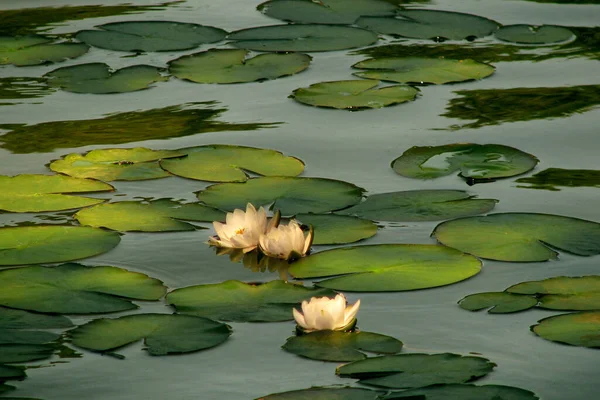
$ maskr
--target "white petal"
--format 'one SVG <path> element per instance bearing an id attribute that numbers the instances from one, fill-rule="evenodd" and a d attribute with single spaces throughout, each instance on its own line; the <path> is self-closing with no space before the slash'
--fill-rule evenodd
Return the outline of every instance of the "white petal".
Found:
<path id="1" fill-rule="evenodd" d="M 303 328 L 309 330 L 310 328 L 307 324 L 303 315 L 303 314 L 294 308 L 293 309 L 293 315 L 298 325 L 299 325 Z"/>
<path id="2" fill-rule="evenodd" d="M 301 254 L 303 255 L 307 254 L 307 253 L 312 245 L 314 237 L 314 229 L 312 225 L 310 225 L 310 226 L 309 232 L 305 240 L 303 250 Z"/>
<path id="3" fill-rule="evenodd" d="M 357 313 L 360 306 L 360 300 L 359 298 L 353 306 L 348 306 L 345 311 L 345 325 L 351 322 L 355 317 Z"/>
<path id="4" fill-rule="evenodd" d="M 329 330 L 334 329 L 334 321 L 333 317 L 328 310 L 324 309 L 320 309 L 317 314 L 315 320 L 314 329 L 319 330 Z"/>

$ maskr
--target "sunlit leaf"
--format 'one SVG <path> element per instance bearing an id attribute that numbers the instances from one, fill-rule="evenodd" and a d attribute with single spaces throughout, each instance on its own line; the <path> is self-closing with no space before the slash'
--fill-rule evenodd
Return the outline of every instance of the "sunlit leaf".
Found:
<path id="1" fill-rule="evenodd" d="M 385 398 L 385 400 L 404 399 L 443 400 L 535 400 L 540 399 L 533 392 L 516 387 L 499 385 L 484 385 L 480 386 L 469 384 L 445 384 L 393 393 Z"/>
<path id="2" fill-rule="evenodd" d="M 79 57 L 87 52 L 89 48 L 87 45 L 80 43 L 64 43 L 52 44 L 53 39 L 37 35 L 25 36 L 4 36 L 0 35 L 0 65 L 12 64 L 18 66 L 28 66 L 59 62 L 66 60 L 66 59 Z"/>
<path id="3" fill-rule="evenodd" d="M 575 310 L 579 311 L 594 310 L 600 310 L 600 276 L 594 275 L 589 276 L 571 277 L 562 276 L 550 278 L 538 281 L 530 281 L 517 284 L 506 289 L 506 292 L 518 294 L 535 295 L 539 298 L 539 307 L 554 310 Z"/>
<path id="4" fill-rule="evenodd" d="M 574 38 L 574 34 L 568 29 L 563 27 L 550 25 L 533 26 L 525 25 L 505 25 L 495 32 L 495 36 L 499 39 L 505 41 L 517 43 L 545 45 L 553 44 L 563 42 Z"/>
<path id="5" fill-rule="evenodd" d="M 547 340 L 576 346 L 596 348 L 600 348 L 600 311 L 590 311 L 588 312 L 581 312 L 559 315 L 542 319 L 535 325 L 531 326 L 532 331 L 539 336 Z"/>
<path id="6" fill-rule="evenodd" d="M 314 229 L 314 234 L 313 245 L 351 243 L 374 236 L 377 232 L 377 225 L 369 220 L 347 216 L 327 214 L 297 214 L 295 218 L 305 225 L 312 225 Z"/>
<path id="7" fill-rule="evenodd" d="M 313 388 L 277 393 L 272 394 L 262 397 L 256 400 L 378 400 L 383 393 L 360 388 L 347 387 L 317 388 L 313 387 Z"/>
<path id="8" fill-rule="evenodd" d="M 528 183 L 530 186 L 519 185 L 516 187 L 532 189 L 540 189 L 556 191 L 561 190 L 556 186 L 571 187 L 600 187 L 600 170 L 568 169 L 552 168 L 548 168 L 529 177 L 519 178 L 514 182 L 521 183 Z"/>
<path id="9" fill-rule="evenodd" d="M 479 293 L 467 296 L 460 300 L 458 304 L 463 309 L 471 311 L 478 311 L 489 308 L 488 313 L 497 314 L 518 312 L 529 309 L 537 305 L 538 301 L 535 297 L 519 295 L 505 292 L 486 292 L 484 293 Z"/>

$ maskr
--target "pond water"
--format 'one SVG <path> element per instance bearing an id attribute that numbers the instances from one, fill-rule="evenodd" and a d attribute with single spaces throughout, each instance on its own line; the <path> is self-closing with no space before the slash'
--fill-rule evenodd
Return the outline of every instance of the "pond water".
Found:
<path id="1" fill-rule="evenodd" d="M 427 181 L 400 177 L 390 167 L 390 162 L 412 146 L 435 146 L 453 143 L 504 144 L 538 156 L 540 161 L 534 172 L 551 168 L 598 169 L 600 111 L 583 109 L 569 115 L 511 120 L 516 105 L 500 103 L 507 111 L 500 123 L 456 129 L 474 120 L 444 115 L 451 100 L 460 97 L 454 92 L 465 90 L 525 88 L 600 85 L 599 56 L 556 57 L 541 61 L 497 61 L 495 74 L 483 80 L 447 85 L 423 86 L 416 101 L 374 110 L 353 112 L 305 106 L 287 98 L 293 90 L 318 82 L 351 79 L 350 65 L 366 58 L 353 50 L 314 53 L 310 67 L 302 73 L 271 81 L 232 85 L 196 84 L 175 79 L 158 83 L 148 90 L 112 95 L 77 94 L 59 90 L 41 98 L 15 100 L 13 105 L 0 105 L 0 124 L 33 124 L 101 118 L 108 114 L 148 110 L 197 102 L 217 102 L 204 107 L 223 110 L 212 119 L 227 124 L 278 124 L 244 129 L 230 129 L 169 138 L 115 143 L 109 147 L 146 147 L 156 149 L 172 149 L 216 143 L 271 148 L 299 158 L 307 164 L 303 176 L 331 178 L 350 182 L 374 193 L 421 189 L 460 189 L 482 198 L 499 199 L 495 212 L 536 212 L 564 215 L 600 222 L 598 187 L 571 187 L 556 191 L 519 188 L 514 178 L 468 186 L 457 175 Z M 455 304 L 466 295 L 486 291 L 499 291 L 519 282 L 563 275 L 574 276 L 597 273 L 600 257 L 580 257 L 561 252 L 558 260 L 538 263 L 511 263 L 485 260 L 482 272 L 469 280 L 443 287 L 419 291 L 384 293 L 346 293 L 350 303 L 361 300 L 358 322 L 362 330 L 393 336 L 405 342 L 404 352 L 480 354 L 498 364 L 496 370 L 477 383 L 516 386 L 535 392 L 542 400 L 595 399 L 600 391 L 597 373 L 600 365 L 598 350 L 556 344 L 536 337 L 528 328 L 538 320 L 556 313 L 537 309 L 523 313 L 498 316 L 464 311 Z M 318 386 L 352 384 L 356 381 L 335 376 L 335 364 L 304 359 L 285 352 L 280 347 L 295 330 L 293 322 L 275 323 L 229 323 L 234 330 L 231 339 L 218 347 L 192 354 L 154 358 L 143 351 L 141 342 L 121 349 L 124 360 L 83 351 L 83 357 L 52 361 L 69 361 L 27 370 L 28 379 L 15 383 L 15 396 L 51 399 L 252 399 L 272 393 Z M 278 278 L 277 273 L 257 273 L 217 255 L 205 243 L 212 230 L 169 233 L 126 233 L 115 250 L 83 261 L 88 265 L 113 265 L 161 279 L 170 289 L 231 279 L 246 281 L 267 281 Z M 53 27 L 48 33 L 70 33 L 104 23 L 129 20 L 169 20 L 217 26 L 228 31 L 278 22 L 256 11 L 259 0 L 188 0 L 141 13 L 74 20 Z M 464 0 L 460 2 L 441 0 L 413 3 L 411 7 L 464 12 L 483 16 L 504 24 L 551 24 L 573 27 L 599 27 L 600 4 L 556 4 L 528 1 Z M 90 62 L 107 62 L 113 69 L 136 64 L 163 66 L 171 59 L 214 47 L 227 48 L 225 41 L 187 51 L 149 53 L 130 58 L 125 53 L 94 48 L 81 57 L 55 65 L 29 67 L 1 66 L 0 77 L 38 77 L 58 67 Z M 57 141 L 42 151 L 20 151 L 0 138 L 0 174 L 50 173 L 45 164 L 66 154 L 106 147 L 109 142 L 84 142 L 76 146 Z M 160 180 L 113 183 L 117 194 L 100 194 L 93 197 L 123 199 L 167 197 L 191 201 L 208 183 L 172 177 Z M 360 243 L 436 243 L 430 236 L 438 221 L 384 224 L 375 236 Z M 47 6 L 95 5 L 93 0 L 61 1 L 1 0 L 0 11 Z M 72 213 L 22 214 L 0 214 L 3 224 L 12 225 L 26 221 L 47 222 L 47 215 L 57 215 L 62 222 Z M 141 312 L 171 313 L 165 302 L 139 302 Z M 90 321 L 92 316 L 72 316 L 74 323 Z M 154 4 L 150 1 L 133 0 L 132 5 Z M 118 0 L 102 1 L 103 6 L 120 4 Z M 49 129 L 67 129 L 60 124 Z M 396 40 L 389 37 L 378 45 Z"/>

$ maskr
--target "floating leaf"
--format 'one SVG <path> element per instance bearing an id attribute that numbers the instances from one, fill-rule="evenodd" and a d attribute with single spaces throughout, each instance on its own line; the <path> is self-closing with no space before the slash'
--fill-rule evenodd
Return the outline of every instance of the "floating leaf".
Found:
<path id="1" fill-rule="evenodd" d="M 299 214 L 294 218 L 306 225 L 312 225 L 314 229 L 314 234 L 313 245 L 334 244 L 340 244 L 351 243 L 374 236 L 377 232 L 377 225 L 371 221 L 359 218 L 339 215 L 325 214 L 321 215 L 317 214 Z"/>
<path id="2" fill-rule="evenodd" d="M 371 390 L 349 387 L 316 388 L 312 388 L 278 393 L 271 394 L 267 396 L 259 398 L 258 400 L 377 400 L 381 398 L 382 393 Z"/>
<path id="3" fill-rule="evenodd" d="M 247 203 L 252 203 L 257 207 L 275 202 L 271 208 L 280 210 L 283 215 L 294 215 L 300 213 L 322 213 L 347 207 L 360 201 L 364 190 L 350 183 L 341 181 L 321 178 L 275 177 L 262 177 L 251 179 L 243 183 L 229 183 L 215 184 L 197 193 L 198 199 L 207 205 L 224 210 L 232 210 L 236 208 L 245 209 Z"/>
<path id="4" fill-rule="evenodd" d="M 5 363 L 21 363 L 45 359 L 50 357 L 54 354 L 56 347 L 52 345 L 40 344 L 37 345 L 33 344 L 5 344 L 0 346 L 0 364 Z"/>
<path id="5" fill-rule="evenodd" d="M 211 284 L 192 286 L 172 291 L 166 297 L 167 303 L 174 306 L 178 313 L 194 315 L 219 320 L 243 322 L 272 322 L 292 320 L 292 307 L 298 307 L 303 300 L 308 300 L 312 297 L 334 296 L 336 292 L 326 289 L 312 289 L 279 280 L 256 284 L 242 282 L 233 280 L 229 280 L 218 284 Z"/>
<path id="6" fill-rule="evenodd" d="M 525 296 L 504 292 L 486 292 L 484 293 L 479 293 L 467 296 L 459 301 L 459 306 L 465 310 L 474 311 L 478 311 L 489 308 L 488 313 L 497 314 L 520 312 L 531 308 L 537 305 L 538 301 L 534 296 Z"/>
<path id="7" fill-rule="evenodd" d="M 469 384 L 448 384 L 444 385 L 437 385 L 429 387 L 410 390 L 400 392 L 396 392 L 385 398 L 385 400 L 402 399 L 444 400 L 535 400 L 540 399 L 533 392 L 515 387 L 499 385 L 484 385 L 480 386 Z"/>
<path id="8" fill-rule="evenodd" d="M 458 143 L 449 145 L 435 146 L 413 147 L 404 152 L 401 156 L 392 161 L 391 166 L 397 174 L 410 178 L 425 179 L 432 179 L 453 174 L 458 171 L 460 176 L 466 179 L 469 184 L 510 177 L 524 173 L 534 168 L 539 161 L 536 157 L 512 147 L 495 144 L 482 145 L 470 143 Z"/>
<path id="9" fill-rule="evenodd" d="M 557 252 L 548 247 L 549 246 L 574 254 L 582 256 L 588 256 L 600 254 L 600 223 L 558 215 L 530 213 L 499 213 L 483 216 L 462 218 L 441 223 L 437 226 L 432 234 L 440 243 L 483 258 L 505 261 L 527 262 L 544 261 L 557 258 Z"/>
<path id="10" fill-rule="evenodd" d="M 192 49 L 202 44 L 217 42 L 225 38 L 227 32 L 221 29 L 209 26 L 171 21 L 126 21 L 124 22 L 114 22 L 96 26 L 99 30 L 84 30 L 76 33 L 75 38 L 92 46 L 110 50 L 136 52 L 173 51 Z"/>
<path id="11" fill-rule="evenodd" d="M 0 382 L 1 382 L 8 380 L 23 380 L 26 376 L 24 367 L 16 366 L 12 366 L 4 365 L 0 364 Z M 1 388 L 2 384 L 0 383 L 0 394 L 1 392 Z M 2 351 L 0 347 L 0 355 Z"/>
<path id="12" fill-rule="evenodd" d="M 365 201 L 347 209 L 338 211 L 338 213 L 352 215 L 379 221 L 392 221 L 396 222 L 409 221 L 430 221 L 441 220 L 486 213 L 492 210 L 498 201 L 494 199 L 476 199 L 465 191 L 451 190 L 416 190 L 412 191 L 394 192 L 369 195 Z"/>
<path id="13" fill-rule="evenodd" d="M 375 357 L 350 363 L 337 368 L 335 373 L 343 377 L 359 378 L 362 384 L 391 388 L 416 388 L 439 384 L 465 383 L 486 375 L 497 365 L 482 357 L 464 356 L 449 353 L 437 354 L 409 354 Z"/>
<path id="14" fill-rule="evenodd" d="M 600 170 L 567 169 L 552 168 L 541 171 L 530 177 L 520 178 L 514 181 L 518 183 L 526 183 L 531 185 L 527 186 L 519 185 L 516 187 L 532 189 L 542 189 L 546 190 L 559 191 L 557 186 L 570 187 L 600 187 Z"/>
<path id="15" fill-rule="evenodd" d="M 27 311 L 0 307 L 0 329 L 13 330 L 36 329 L 55 329 L 72 327 L 74 325 L 67 317 L 59 315 L 49 315 L 32 313 Z"/>
<path id="16" fill-rule="evenodd" d="M 232 45 L 239 48 L 257 51 L 286 52 L 311 52 L 341 50 L 365 46 L 375 43 L 378 39 L 376 34 L 368 30 L 344 26 L 312 24 L 302 24 L 298 25 L 275 25 L 239 30 L 232 33 L 228 36 Z"/>
<path id="17" fill-rule="evenodd" d="M 59 62 L 66 60 L 66 59 L 79 57 L 87 52 L 89 48 L 87 45 L 80 43 L 64 43 L 52 44 L 53 39 L 37 35 L 23 36 L 4 36 L 0 35 L 0 65 L 13 64 L 17 66 L 28 66 Z"/>
<path id="18" fill-rule="evenodd" d="M 547 340 L 576 346 L 596 348 L 600 348 L 600 311 L 592 311 L 588 312 L 582 312 L 566 314 L 545 318 L 539 321 L 537 325 L 531 326 L 531 330 L 539 336 Z"/>
<path id="19" fill-rule="evenodd" d="M 111 266 L 89 267 L 75 263 L 68 263 L 53 267 L 36 266 L 0 271 L 0 305 L 15 308 L 40 312 L 74 314 L 102 313 L 128 310 L 138 308 L 127 299 L 149 300 L 158 300 L 166 293 L 166 289 L 159 280 L 151 278 L 143 274 L 129 271 Z"/>
<path id="20" fill-rule="evenodd" d="M 196 203 L 189 203 L 185 204 L 168 199 L 157 199 L 157 200 L 141 202 L 131 201 L 108 203 L 81 210 L 74 215 L 80 224 L 122 231 L 163 232 L 172 231 L 190 231 L 198 229 L 198 227 L 180 220 L 200 221 L 209 222 L 224 219 L 225 213 L 219 210 Z"/>
<path id="21" fill-rule="evenodd" d="M 158 356 L 176 353 L 189 353 L 217 346 L 228 339 L 232 331 L 228 325 L 204 318 L 185 315 L 153 314 L 135 314 L 113 319 L 96 319 L 69 332 L 74 345 L 90 350 L 104 352 L 113 350 L 134 342 L 144 339 L 145 348 L 151 355 Z"/>
<path id="22" fill-rule="evenodd" d="M 374 88 L 379 85 L 379 81 L 369 80 L 347 80 L 343 81 L 338 81 L 322 82 L 313 84 L 306 88 L 295 89 L 290 97 L 297 101 L 308 105 L 331 108 L 342 109 L 350 109 L 379 108 L 414 100 L 419 92 L 419 90 L 410 86 L 402 85 L 388 86 L 380 88 Z"/>
<path id="23" fill-rule="evenodd" d="M 16 387 L 10 385 L 6 385 L 2 383 L 0 383 L 0 394 L 8 392 L 16 389 Z"/>
<path id="24" fill-rule="evenodd" d="M 130 181 L 163 178 L 171 175 L 159 167 L 158 161 L 165 158 L 180 157 L 186 154 L 171 150 L 153 150 L 140 147 L 136 148 L 122 149 L 118 148 L 93 150 L 85 154 L 72 153 L 50 163 L 49 168 L 56 172 L 80 178 L 93 178 L 105 181 L 120 180 Z"/>
<path id="25" fill-rule="evenodd" d="M 153 83 L 163 81 L 167 81 L 169 77 L 163 77 L 160 73 L 158 68 L 148 65 L 136 65 L 123 68 L 116 71 L 112 72 L 107 64 L 101 63 L 87 63 L 61 68 L 51 71 L 44 75 L 48 80 L 48 84 L 53 87 L 57 87 L 63 90 L 76 93 L 106 94 L 115 93 L 123 93 L 147 89 Z"/>
<path id="26" fill-rule="evenodd" d="M 562 276 L 550 278 L 538 281 L 532 281 L 520 283 L 507 288 L 506 292 L 517 294 L 536 295 L 539 299 L 539 307 L 554 310 L 575 310 L 579 311 L 594 310 L 600 310 L 600 276 L 592 275 L 591 276 L 571 277 Z"/>
<path id="27" fill-rule="evenodd" d="M 347 247 L 320 252 L 301 259 L 290 266 L 289 273 L 296 278 L 311 278 L 344 275 L 339 277 L 320 281 L 315 285 L 336 290 L 374 292 L 413 290 L 441 286 L 459 282 L 477 274 L 481 268 L 481 262 L 476 258 L 453 249 L 435 245 L 382 244 L 378 245 Z"/>
<path id="28" fill-rule="evenodd" d="M 325 361 L 347 362 L 352 361 L 361 360 L 368 357 L 359 350 L 382 354 L 394 354 L 400 352 L 402 348 L 402 342 L 392 337 L 384 335 L 368 332 L 346 332 L 326 330 L 327 331 L 318 331 L 299 336 L 295 336 L 288 338 L 286 343 L 281 347 L 285 350 L 303 357 Z"/>
<path id="29" fill-rule="evenodd" d="M 296 176 L 302 173 L 304 169 L 304 163 L 295 157 L 285 156 L 280 152 L 274 150 L 240 146 L 226 145 L 209 145 L 187 148 L 178 150 L 182 155 L 186 153 L 187 157 L 162 160 L 160 166 L 172 174 L 192 179 L 216 182 L 243 182 L 247 180 L 246 171 L 256 174 L 267 176 Z"/>
<path id="30" fill-rule="evenodd" d="M 501 40 L 516 43 L 548 45 L 566 41 L 574 38 L 574 34 L 568 29 L 563 27 L 550 25 L 533 26 L 525 25 L 505 25 L 495 32 L 495 36 Z"/>
<path id="31" fill-rule="evenodd" d="M 240 83 L 276 79 L 281 77 L 295 74 L 307 69 L 313 57 L 300 53 L 262 54 L 248 59 L 249 51 L 242 49 L 211 49 L 206 51 L 184 56 L 169 62 L 169 71 L 175 77 L 198 83 L 217 83 L 221 84 Z"/>
<path id="32" fill-rule="evenodd" d="M 0 227 L 0 266 L 21 265 L 69 261 L 94 256 L 109 251 L 120 242 L 120 237 L 117 233 L 105 231 L 101 229 L 89 227 L 46 225 L 39 225 L 35 226 L 13 227 Z"/>

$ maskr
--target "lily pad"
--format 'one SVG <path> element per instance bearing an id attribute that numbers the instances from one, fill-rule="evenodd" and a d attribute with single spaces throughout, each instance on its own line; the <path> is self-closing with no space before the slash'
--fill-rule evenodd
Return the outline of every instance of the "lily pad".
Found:
<path id="1" fill-rule="evenodd" d="M 294 218 L 306 225 L 312 225 L 314 229 L 314 234 L 313 245 L 336 244 L 340 244 L 351 243 L 374 236 L 377 232 L 377 225 L 369 220 L 347 216 L 327 214 L 299 214 Z"/>
<path id="2" fill-rule="evenodd" d="M 447 400 L 536 400 L 540 398 L 532 392 L 524 389 L 515 387 L 500 385 L 485 385 L 479 386 L 471 384 L 448 384 L 444 385 L 435 385 L 430 387 L 415 389 L 394 393 L 384 399 L 386 400 L 401 399 Z"/>
<path id="3" fill-rule="evenodd" d="M 337 368 L 335 373 L 340 376 L 360 379 L 360 383 L 370 385 L 391 388 L 400 388 L 404 389 L 424 387 L 430 385 L 464 383 L 483 377 L 493 370 L 496 365 L 489 360 L 481 357 L 465 356 L 450 353 L 436 354 L 423 354 L 414 353 L 408 354 L 375 357 L 350 363 Z"/>
<path id="4" fill-rule="evenodd" d="M 353 73 L 358 77 L 370 79 L 375 79 L 400 83 L 425 84 L 441 84 L 461 82 L 483 79 L 493 74 L 495 70 L 493 66 L 469 59 L 459 60 L 437 58 L 405 57 L 403 58 L 384 58 L 370 59 L 356 63 L 352 67 L 358 69 L 366 69 L 367 71 Z"/>
<path id="5" fill-rule="evenodd" d="M 501 40 L 515 43 L 519 43 L 541 45 L 550 45 L 567 41 L 574 38 L 574 34 L 568 29 L 563 27 L 550 25 L 533 26 L 525 25 L 507 25 L 500 28 L 495 34 L 496 37 Z"/>
<path id="6" fill-rule="evenodd" d="M 595 348 L 600 348 L 600 311 L 592 311 L 588 312 L 582 312 L 566 314 L 551 317 L 540 320 L 537 325 L 532 325 L 531 330 L 537 335 L 547 340 L 577 346 Z"/>
<path id="7" fill-rule="evenodd" d="M 526 296 L 504 292 L 486 292 L 484 293 L 479 293 L 467 296 L 460 300 L 458 304 L 463 309 L 471 311 L 478 311 L 489 308 L 488 313 L 497 314 L 512 313 L 526 310 L 536 306 L 538 302 L 537 298 L 533 296 Z"/>
<path id="8" fill-rule="evenodd" d="M 48 84 L 52 87 L 56 87 L 66 91 L 77 93 L 104 94 L 132 92 L 149 88 L 152 83 L 168 80 L 168 77 L 161 76 L 160 71 L 157 67 L 146 65 L 136 65 L 123 68 L 113 72 L 107 64 L 101 63 L 87 63 L 61 68 L 51 71 L 44 75 L 48 80 Z"/>
<path id="9" fill-rule="evenodd" d="M 600 276 L 594 275 L 589 276 L 571 277 L 564 276 L 549 278 L 544 280 L 524 282 L 512 286 L 506 289 L 506 292 L 517 294 L 536 295 L 539 299 L 539 307 L 547 309 L 558 310 L 575 310 L 579 311 L 596 310 L 600 310 Z"/>
<path id="10" fill-rule="evenodd" d="M 282 348 L 287 351 L 307 358 L 325 361 L 346 362 L 361 360 L 368 357 L 359 350 L 382 354 L 394 354 L 401 351 L 403 344 L 401 341 L 389 336 L 368 332 L 345 332 L 326 330 L 324 331 L 318 331 L 299 336 L 294 336 L 288 339 Z"/>
<path id="11" fill-rule="evenodd" d="M 148 300 L 158 300 L 166 293 L 166 289 L 159 280 L 151 278 L 143 274 L 129 271 L 111 266 L 89 267 L 75 263 L 68 263 L 53 267 L 36 266 L 0 271 L 0 305 L 15 308 L 40 312 L 74 314 L 104 313 L 128 310 L 138 308 L 129 299 Z"/>
<path id="12" fill-rule="evenodd" d="M 312 52 L 341 50 L 371 45 L 378 40 L 377 34 L 364 29 L 344 26 L 320 24 L 300 24 L 298 25 L 275 25 L 239 30 L 232 33 L 228 36 L 233 46 L 244 49 L 269 52 Z"/>
<path id="13" fill-rule="evenodd" d="M 249 51 L 242 49 L 211 49 L 206 51 L 184 56 L 169 62 L 169 71 L 175 77 L 198 83 L 216 83 L 223 84 L 240 83 L 276 79 L 280 77 L 296 74 L 308 68 L 312 58 L 306 54 L 298 53 L 262 54 L 248 59 Z"/>
<path id="14" fill-rule="evenodd" d="M 360 201 L 365 190 L 350 183 L 336 180 L 320 178 L 278 177 L 263 177 L 251 179 L 243 183 L 223 183 L 213 185 L 197 193 L 198 200 L 210 206 L 229 211 L 237 208 L 245 209 L 247 203 L 252 203 L 257 207 L 268 204 L 273 203 L 272 209 L 279 209 L 283 215 L 294 215 L 300 213 L 322 213 L 347 207 Z"/>
<path id="15" fill-rule="evenodd" d="M 84 30 L 76 33 L 75 38 L 92 46 L 110 50 L 136 52 L 173 51 L 192 49 L 202 44 L 217 42 L 225 38 L 227 32 L 221 29 L 209 26 L 171 21 L 127 21 L 103 24 L 96 26 L 99 30 Z"/>
<path id="16" fill-rule="evenodd" d="M 202 350 L 216 346 L 226 341 L 232 333 L 231 326 L 204 318 L 185 315 L 153 314 L 135 314 L 113 319 L 97 319 L 74 329 L 69 332 L 74 345 L 94 351 L 105 352 L 114 350 L 134 342 L 144 339 L 145 348 L 151 355 L 158 356 L 179 353 L 187 353 Z"/>
<path id="17" fill-rule="evenodd" d="M 310 85 L 309 87 L 296 89 L 289 97 L 297 101 L 308 105 L 322 107 L 341 109 L 348 109 L 352 110 L 370 108 L 380 108 L 394 104 L 398 104 L 414 100 L 420 91 L 412 86 L 398 85 L 375 88 L 379 85 L 379 81 L 369 80 L 345 80 L 339 81 L 322 82 Z"/>
<path id="18" fill-rule="evenodd" d="M 0 307 L 0 329 L 9 330 L 20 330 L 43 329 L 56 329 L 72 327 L 73 325 L 69 318 L 61 315 L 51 315 L 39 314 L 21 310 Z"/>
<path id="19" fill-rule="evenodd" d="M 540 189 L 556 191 L 561 190 L 556 186 L 569 187 L 596 187 L 600 188 L 600 170 L 567 169 L 553 168 L 548 168 L 529 177 L 519 178 L 514 182 L 521 183 L 527 183 L 531 186 L 518 185 L 519 188 Z"/>
<path id="20" fill-rule="evenodd" d="M 52 345 L 40 344 L 5 344 L 0 346 L 0 364 L 5 363 L 21 363 L 45 359 L 50 357 L 54 354 L 56 347 Z"/>
<path id="21" fill-rule="evenodd" d="M 130 181 L 163 178 L 169 176 L 169 173 L 160 168 L 158 161 L 165 158 L 181 157 L 186 154 L 177 151 L 169 150 L 155 150 L 139 147 L 126 149 L 103 149 L 93 150 L 83 155 L 78 153 L 72 153 L 50 163 L 49 168 L 56 172 L 80 178 L 93 178 L 105 181 L 122 180 Z"/>
<path id="22" fill-rule="evenodd" d="M 140 202 L 130 201 L 108 203 L 81 210 L 73 216 L 80 224 L 120 231 L 161 232 L 176 231 L 191 231 L 202 228 L 179 220 L 201 221 L 208 222 L 224 219 L 225 213 L 219 210 L 196 203 L 189 203 L 185 204 L 168 199 L 156 199 L 158 200 Z"/>
<path id="23" fill-rule="evenodd" d="M 265 176 L 296 176 L 304 172 L 304 162 L 294 157 L 284 155 L 280 152 L 274 150 L 240 146 L 226 145 L 208 145 L 181 149 L 177 151 L 188 156 L 174 159 L 165 159 L 160 162 L 160 166 L 172 174 L 187 178 L 215 182 L 244 182 L 249 177 L 245 171 Z"/>
<path id="24" fill-rule="evenodd" d="M 558 253 L 548 246 L 581 256 L 588 256 L 600 254 L 600 223 L 558 215 L 530 213 L 499 213 L 483 216 L 462 218 L 441 223 L 437 226 L 432 234 L 441 244 L 484 258 L 504 261 L 527 262 L 545 261 L 557 258 Z"/>
<path id="25" fill-rule="evenodd" d="M 455 12 L 432 10 L 415 9 L 397 11 L 397 18 L 385 17 L 361 17 L 355 23 L 360 26 L 381 33 L 419 39 L 433 39 L 438 41 L 472 39 L 488 36 L 498 29 L 499 24 L 489 19 L 475 15 Z"/>
<path id="26" fill-rule="evenodd" d="M 342 276 L 317 282 L 317 286 L 336 290 L 374 292 L 415 290 L 452 284 L 469 278 L 480 272 L 481 262 L 476 258 L 451 248 L 433 245 L 393 244 L 347 247 L 320 252 L 301 259 L 290 266 L 289 273 L 296 278 L 305 278 L 328 277 L 338 275 Z"/>
<path id="27" fill-rule="evenodd" d="M 78 57 L 86 53 L 90 49 L 87 45 L 80 43 L 64 43 L 52 44 L 53 39 L 37 35 L 21 36 L 4 36 L 0 35 L 0 65 L 12 64 L 16 66 L 30 66 L 64 61 L 64 60 Z"/>
<path id="28" fill-rule="evenodd" d="M 23 380 L 26 376 L 24 367 L 16 366 L 12 366 L 4 365 L 0 364 L 0 382 L 8 380 Z M 2 351 L 0 347 L 0 355 Z"/>
<path id="29" fill-rule="evenodd" d="M 293 320 L 292 307 L 298 307 L 303 300 L 308 300 L 312 297 L 333 297 L 336 293 L 327 289 L 319 289 L 309 288 L 279 280 L 272 281 L 265 283 L 246 283 L 234 280 L 230 280 L 217 284 L 199 285 L 175 290 L 169 293 L 166 298 L 167 303 L 174 306 L 178 313 L 199 316 L 219 320 L 242 322 L 272 322 Z"/>
<path id="30" fill-rule="evenodd" d="M 257 10 L 270 17 L 286 21 L 301 23 L 312 23 L 333 24 L 352 25 L 357 18 L 364 15 L 373 16 L 387 16 L 394 15 L 398 7 L 388 2 L 375 0 L 354 0 L 350 2 L 343 0 L 322 0 L 317 2 L 310 0 L 271 0 L 258 5 Z"/>
<path id="31" fill-rule="evenodd" d="M 16 389 L 16 387 L 10 385 L 6 385 L 2 383 L 0 383 L 0 394 L 4 393 L 9 392 Z"/>
<path id="32" fill-rule="evenodd" d="M 536 157 L 512 147 L 495 144 L 482 145 L 470 143 L 457 143 L 448 145 L 436 146 L 412 147 L 406 151 L 399 157 L 392 161 L 391 166 L 397 174 L 410 178 L 423 179 L 432 179 L 453 174 L 458 171 L 460 176 L 466 179 L 470 184 L 515 176 L 529 171 L 534 168 L 539 161 Z"/>
<path id="33" fill-rule="evenodd" d="M 89 257 L 107 252 L 116 246 L 121 241 L 118 233 L 105 231 L 101 229 L 89 227 L 46 225 L 38 225 L 36 226 L 10 227 L 0 227 L 0 266 L 22 265 L 60 262 L 74 260 Z"/>
<path id="34" fill-rule="evenodd" d="M 412 191 L 394 192 L 369 195 L 365 201 L 354 206 L 337 212 L 341 214 L 355 215 L 364 218 L 380 221 L 392 221 L 396 222 L 411 221 L 435 221 L 486 213 L 492 210 L 498 201 L 494 199 L 476 199 L 466 192 L 457 190 L 416 190 Z"/>
<path id="35" fill-rule="evenodd" d="M 262 397 L 257 400 L 377 400 L 381 398 L 382 393 L 371 390 L 351 387 L 335 387 L 327 388 L 314 387 L 307 389 L 297 390 L 272 394 Z"/>
<path id="36" fill-rule="evenodd" d="M 74 178 L 60 175 L 42 175 L 25 174 L 12 177 L 0 175 L 0 210 L 12 212 L 33 212 L 65 210 L 90 206 L 104 202 L 106 200 L 68 195 L 63 193 L 100 192 L 115 190 L 111 185 L 95 180 Z"/>

